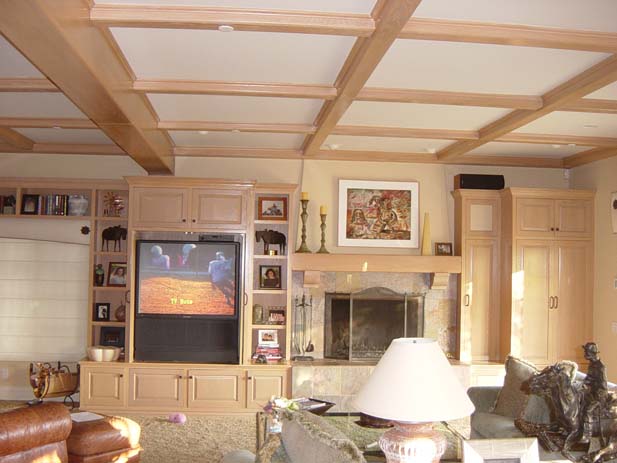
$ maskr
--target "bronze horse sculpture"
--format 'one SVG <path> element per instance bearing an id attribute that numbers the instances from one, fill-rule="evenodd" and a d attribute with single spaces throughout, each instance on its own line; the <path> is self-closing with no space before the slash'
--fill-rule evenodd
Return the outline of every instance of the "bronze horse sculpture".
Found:
<path id="1" fill-rule="evenodd" d="M 105 250 L 109 252 L 109 241 L 113 241 L 114 243 L 113 251 L 121 251 L 121 240 L 127 240 L 127 229 L 119 225 L 106 228 L 102 231 L 101 251 Z"/>
<path id="2" fill-rule="evenodd" d="M 255 233 L 256 240 L 258 243 L 261 239 L 264 243 L 264 254 L 268 254 L 269 249 L 270 245 L 279 245 L 279 252 L 281 255 L 285 255 L 286 243 L 286 238 L 284 234 L 280 232 L 273 230 L 267 230 L 257 231 Z"/>
<path id="3" fill-rule="evenodd" d="M 609 460 L 617 457 L 617 398 L 610 392 L 606 403 L 599 407 L 598 418 L 594 420 L 593 437 L 600 437 L 600 449 L 589 453 L 578 459 L 571 453 L 575 445 L 579 443 L 583 434 L 583 426 L 582 407 L 584 392 L 581 386 L 574 382 L 577 366 L 573 362 L 563 361 L 545 368 L 528 380 L 526 385 L 530 393 L 546 397 L 551 404 L 556 422 L 549 425 L 536 425 L 529 423 L 523 423 L 525 434 L 534 434 L 553 451 L 560 450 L 565 457 L 572 461 L 583 461 L 587 463 L 594 463 Z"/>

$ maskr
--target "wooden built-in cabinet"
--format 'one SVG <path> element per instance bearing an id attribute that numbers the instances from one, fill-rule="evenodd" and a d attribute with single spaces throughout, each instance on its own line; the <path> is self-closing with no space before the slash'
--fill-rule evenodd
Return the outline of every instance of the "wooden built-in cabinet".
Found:
<path id="1" fill-rule="evenodd" d="M 516 226 L 516 235 L 521 238 L 590 238 L 593 226 L 593 202 L 587 199 L 555 199 L 522 197 L 516 200 L 515 222 Z"/>
<path id="2" fill-rule="evenodd" d="M 90 405 L 105 407 L 118 408 L 122 408 L 126 406 L 126 377 L 124 367 L 103 365 L 99 368 L 82 368 L 80 374 L 80 405 L 82 409 L 87 409 Z"/>

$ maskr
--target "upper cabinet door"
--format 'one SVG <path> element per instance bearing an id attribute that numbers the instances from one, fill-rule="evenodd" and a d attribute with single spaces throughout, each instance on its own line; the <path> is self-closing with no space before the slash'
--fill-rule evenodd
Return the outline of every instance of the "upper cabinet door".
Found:
<path id="1" fill-rule="evenodd" d="M 593 231 L 593 204 L 591 200 L 556 200 L 556 219 L 555 224 L 557 238 L 591 238 Z"/>
<path id="2" fill-rule="evenodd" d="M 188 214 L 189 190 L 181 188 L 145 188 L 135 188 L 133 192 L 134 196 L 134 200 L 132 203 L 131 216 L 133 226 L 139 228 L 186 228 L 188 220 Z"/>
<path id="3" fill-rule="evenodd" d="M 478 199 L 474 198 L 466 201 L 464 209 L 465 219 L 465 238 L 498 238 L 500 230 L 500 202 L 498 198 L 492 199 Z"/>
<path id="4" fill-rule="evenodd" d="M 191 228 L 242 229 L 246 228 L 247 203 L 246 192 L 242 191 L 207 189 L 192 189 L 192 203 Z"/>
<path id="5" fill-rule="evenodd" d="M 550 199 L 520 198 L 516 200 L 516 232 L 519 237 L 528 237 L 551 238 L 555 236 L 555 218 L 554 213 L 555 205 L 555 201 Z"/>

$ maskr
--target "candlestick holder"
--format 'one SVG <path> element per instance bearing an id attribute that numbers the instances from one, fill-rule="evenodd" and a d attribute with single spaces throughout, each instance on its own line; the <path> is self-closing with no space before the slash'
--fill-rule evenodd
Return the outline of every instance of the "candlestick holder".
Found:
<path id="1" fill-rule="evenodd" d="M 306 222 L 308 218 L 307 207 L 309 200 L 307 199 L 301 199 L 302 212 L 300 215 L 302 221 L 301 238 L 301 243 L 299 248 L 294 252 L 299 253 L 311 253 L 311 252 L 306 243 L 306 236 L 307 238 L 306 229 Z"/>
<path id="2" fill-rule="evenodd" d="M 326 219 L 326 214 L 320 214 L 321 219 L 321 223 L 320 227 L 321 231 L 321 246 L 319 250 L 315 253 L 329 253 L 325 246 L 325 241 Z"/>

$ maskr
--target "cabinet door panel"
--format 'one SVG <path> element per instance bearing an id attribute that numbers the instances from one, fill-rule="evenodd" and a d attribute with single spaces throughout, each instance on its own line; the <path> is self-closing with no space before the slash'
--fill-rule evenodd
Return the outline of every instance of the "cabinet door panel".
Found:
<path id="1" fill-rule="evenodd" d="M 81 388 L 80 399 L 82 408 L 85 406 L 114 406 L 121 407 L 125 406 L 125 394 L 124 369 L 94 369 L 82 368 L 81 373 Z"/>
<path id="2" fill-rule="evenodd" d="M 593 228 L 593 206 L 591 200 L 556 200 L 556 224 L 557 236 L 561 238 L 575 238 L 579 237 L 584 238 L 591 237 Z"/>
<path id="3" fill-rule="evenodd" d="M 171 407 L 182 408 L 186 407 L 186 379 L 184 378 L 185 370 L 179 369 L 129 369 L 130 381 L 129 386 L 129 406 L 150 407 L 154 408 Z"/>
<path id="4" fill-rule="evenodd" d="M 134 188 L 135 201 L 132 204 L 133 209 L 131 215 L 134 226 L 148 228 L 146 227 L 169 228 L 186 227 L 188 218 L 188 204 L 189 198 L 188 189 L 168 188 Z"/>
<path id="5" fill-rule="evenodd" d="M 466 225 L 465 234 L 465 238 L 497 238 L 500 230 L 500 203 L 499 199 L 469 199 L 465 207 L 465 211 L 466 215 L 465 220 Z"/>
<path id="6" fill-rule="evenodd" d="M 586 364 L 581 346 L 591 339 L 592 306 L 593 302 L 592 293 L 593 280 L 592 275 L 592 244 L 585 242 L 568 242 L 559 244 L 556 248 L 558 266 L 555 277 L 558 285 L 556 307 L 553 311 L 557 316 L 554 326 L 555 350 L 554 361 L 567 359 Z"/>
<path id="7" fill-rule="evenodd" d="M 247 393 L 247 408 L 257 409 L 262 408 L 265 403 L 274 395 L 279 396 L 287 396 L 287 379 L 288 371 L 284 371 L 248 370 Z"/>
<path id="8" fill-rule="evenodd" d="M 246 210 L 247 206 L 245 196 L 243 192 L 224 190 L 194 189 L 192 195 L 193 206 L 191 223 L 192 227 L 201 228 L 243 229 L 246 224 Z"/>
<path id="9" fill-rule="evenodd" d="M 535 199 L 524 198 L 516 200 L 516 205 L 517 221 L 516 225 L 517 229 L 517 235 L 521 237 L 537 237 L 548 238 L 554 236 L 555 221 L 554 216 L 554 207 L 555 201 L 548 199 Z"/>
<path id="10" fill-rule="evenodd" d="M 197 369 L 193 370 L 189 370 L 189 393 L 188 404 L 189 408 L 222 409 L 228 410 L 244 408 L 245 402 L 245 378 L 244 371 L 240 369 L 226 369 L 216 370 Z"/>
<path id="11" fill-rule="evenodd" d="M 517 267 L 512 282 L 513 313 L 512 318 L 512 342 L 513 346 L 519 343 L 519 349 L 513 349 L 515 353 L 536 364 L 545 365 L 551 361 L 550 316 L 549 310 L 551 291 L 551 245 L 547 243 L 535 243 L 519 242 L 517 249 Z"/>

